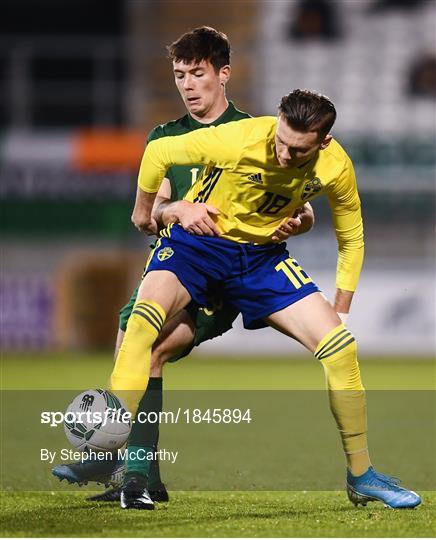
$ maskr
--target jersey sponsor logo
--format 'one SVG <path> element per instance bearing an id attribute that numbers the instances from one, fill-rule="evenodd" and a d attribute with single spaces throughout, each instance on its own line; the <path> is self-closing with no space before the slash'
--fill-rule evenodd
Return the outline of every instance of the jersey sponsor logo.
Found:
<path id="1" fill-rule="evenodd" d="M 256 173 L 249 175 L 248 178 L 251 181 L 258 184 L 262 184 L 263 183 L 261 173 Z"/>
<path id="2" fill-rule="evenodd" d="M 313 179 L 306 182 L 303 187 L 301 195 L 301 200 L 305 200 L 313 196 L 320 191 L 321 191 L 322 187 L 321 180 L 317 177 L 313 178 Z"/>
<path id="3" fill-rule="evenodd" d="M 159 261 L 164 261 L 170 258 L 174 253 L 173 249 L 169 247 L 165 247 L 160 250 L 157 255 Z"/>

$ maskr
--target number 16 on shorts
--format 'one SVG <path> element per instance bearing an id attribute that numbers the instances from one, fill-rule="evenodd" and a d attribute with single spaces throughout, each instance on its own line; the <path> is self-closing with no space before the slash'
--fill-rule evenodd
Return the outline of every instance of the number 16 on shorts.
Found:
<path id="1" fill-rule="evenodd" d="M 296 260 L 290 257 L 275 266 L 275 269 L 277 272 L 282 271 L 291 282 L 296 289 L 298 289 L 305 285 L 313 282 L 312 280 L 300 266 Z"/>

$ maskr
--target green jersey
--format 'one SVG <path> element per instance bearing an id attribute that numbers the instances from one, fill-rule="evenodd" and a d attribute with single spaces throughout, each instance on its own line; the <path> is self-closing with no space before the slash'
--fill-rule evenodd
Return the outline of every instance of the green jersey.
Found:
<path id="1" fill-rule="evenodd" d="M 218 125 L 247 118 L 251 118 L 249 114 L 238 110 L 231 101 L 229 105 L 222 115 L 213 122 L 209 124 L 203 124 L 194 119 L 191 115 L 187 114 L 180 118 L 155 127 L 150 133 L 147 139 L 147 143 L 162 137 L 180 135 L 200 129 Z M 183 199 L 186 194 L 199 176 L 204 165 L 193 164 L 186 166 L 174 166 L 167 170 L 166 176 L 169 180 L 171 185 L 171 199 L 174 201 Z"/>

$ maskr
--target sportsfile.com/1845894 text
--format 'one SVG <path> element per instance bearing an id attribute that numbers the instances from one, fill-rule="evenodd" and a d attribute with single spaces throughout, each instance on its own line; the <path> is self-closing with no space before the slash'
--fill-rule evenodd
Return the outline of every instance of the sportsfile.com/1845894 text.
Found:
<path id="1" fill-rule="evenodd" d="M 176 424 L 180 422 L 188 424 L 198 424 L 202 423 L 213 424 L 234 424 L 245 423 L 250 424 L 252 421 L 251 409 L 225 408 L 207 408 L 203 409 L 197 408 L 184 408 L 179 407 L 173 411 L 147 412 L 140 411 L 132 422 L 144 423 Z M 113 409 L 107 409 L 103 412 L 95 411 L 90 411 L 70 412 L 64 413 L 60 411 L 45 411 L 41 412 L 41 424 L 47 424 L 51 427 L 57 427 L 65 422 L 85 422 L 89 424 L 97 424 L 106 425 L 113 422 L 118 422 L 127 423 L 131 420 L 131 416 L 130 412 Z"/>

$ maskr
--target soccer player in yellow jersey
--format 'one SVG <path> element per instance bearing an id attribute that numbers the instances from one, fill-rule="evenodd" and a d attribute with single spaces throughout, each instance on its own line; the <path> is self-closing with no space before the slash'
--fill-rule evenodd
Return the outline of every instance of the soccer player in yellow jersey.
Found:
<path id="1" fill-rule="evenodd" d="M 137 197 L 132 219 L 137 228 L 148 233 L 157 233 L 157 225 L 152 216 L 153 202 L 167 168 L 175 164 L 202 163 L 206 170 L 187 194 L 186 200 L 211 204 L 220 211 L 214 218 L 220 236 L 193 236 L 176 224 L 163 231 L 150 260 L 111 378 L 113 391 L 126 392 L 129 407 L 133 415 L 148 381 L 151 349 L 166 319 L 173 316 L 192 300 L 203 306 L 209 292 L 219 285 L 225 299 L 242 312 L 245 328 L 258 328 L 267 324 L 299 341 L 320 361 L 325 371 L 331 407 L 340 433 L 347 462 L 347 490 L 350 500 L 356 504 L 378 499 L 393 508 L 411 508 L 422 502 L 416 493 L 399 487 L 394 479 L 376 472 L 370 462 L 367 441 L 365 392 L 360 377 L 355 339 L 339 318 L 348 313 L 363 261 L 363 230 L 359 199 L 351 160 L 330 132 L 336 118 L 336 109 L 327 97 L 308 91 L 296 90 L 281 99 L 278 116 L 248 119 L 176 137 L 166 137 L 150 143 L 144 154 L 139 175 Z M 324 193 L 330 203 L 339 249 L 334 307 L 326 300 L 312 280 L 288 253 L 285 244 L 274 245 L 270 240 L 272 232 L 307 200 Z"/>
<path id="2" fill-rule="evenodd" d="M 147 142 L 169 136 L 175 136 L 251 117 L 246 113 L 238 110 L 226 97 L 226 86 L 230 76 L 230 44 L 226 35 L 210 27 L 202 26 L 182 35 L 168 47 L 168 55 L 172 62 L 175 83 L 188 112 L 180 118 L 155 127 L 148 136 Z M 166 323 L 152 351 L 149 383 L 139 405 L 138 412 L 158 414 L 162 409 L 163 365 L 167 362 L 174 362 L 188 355 L 193 347 L 223 334 L 231 328 L 239 311 L 219 298 L 215 298 L 216 309 L 205 309 L 192 302 Z M 154 204 L 153 213 L 161 229 L 176 220 L 184 229 L 197 234 L 206 235 L 220 233 L 209 214 L 216 212 L 212 205 L 182 201 L 201 169 L 201 164 L 190 163 L 183 166 L 174 166 L 167 171 Z M 160 476 L 158 460 L 147 461 L 127 458 L 125 465 L 114 457 L 110 462 L 94 460 L 58 465 L 53 469 L 53 474 L 59 478 L 80 484 L 97 481 L 103 484 L 119 480 L 126 469 L 127 476 L 136 476 L 140 484 L 147 477 L 147 487 L 152 501 L 148 501 L 148 507 L 152 506 L 153 501 L 167 501 L 168 495 Z M 138 452 L 145 453 L 156 448 L 158 436 L 158 424 L 150 425 L 135 422 L 129 438 L 128 455 L 136 456 Z M 272 234 L 271 241 L 284 241 L 290 236 L 309 231 L 313 223 L 313 216 L 310 203 L 306 203 L 289 222 L 282 225 Z M 129 301 L 120 312 L 120 325 L 117 338 L 116 356 L 137 298 L 139 283 Z M 119 499 L 119 486 L 106 492 L 93 496 L 91 500 L 113 501 Z"/>

